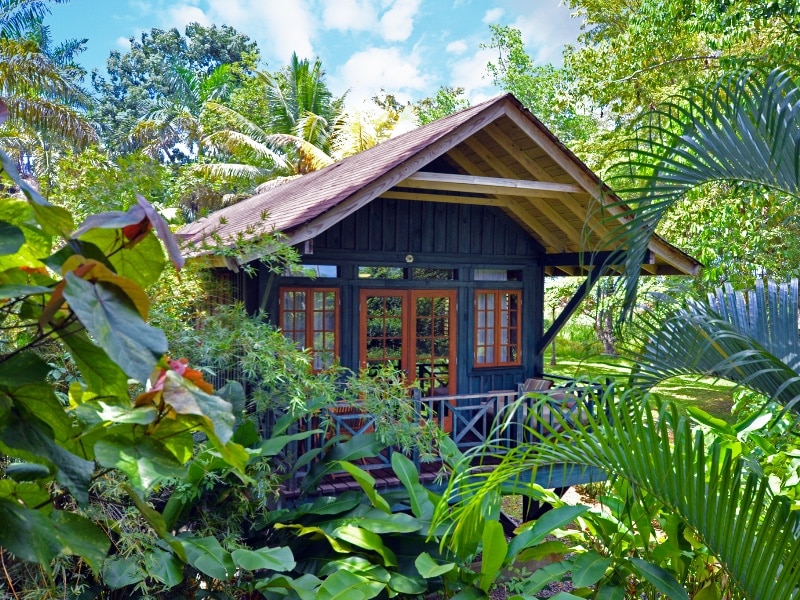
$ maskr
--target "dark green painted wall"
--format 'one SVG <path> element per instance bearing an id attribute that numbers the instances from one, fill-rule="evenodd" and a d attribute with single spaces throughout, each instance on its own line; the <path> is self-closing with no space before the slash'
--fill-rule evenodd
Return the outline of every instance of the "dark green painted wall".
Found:
<path id="1" fill-rule="evenodd" d="M 542 357 L 535 355 L 536 343 L 543 331 L 543 270 L 540 264 L 542 249 L 528 234 L 498 209 L 482 206 L 378 199 L 313 239 L 313 251 L 301 256 L 304 264 L 337 264 L 339 277 L 312 280 L 295 277 L 270 277 L 265 268 L 259 268 L 257 278 L 241 281 L 241 294 L 250 310 L 263 306 L 276 323 L 278 312 L 278 289 L 280 285 L 314 285 L 340 288 L 341 363 L 355 371 L 358 367 L 358 299 L 361 288 L 402 288 L 457 289 L 457 393 L 474 393 L 515 388 L 518 383 L 542 371 Z M 523 293 L 523 365 L 511 368 L 473 368 L 474 289 L 522 289 Z M 453 281 L 425 280 L 379 280 L 358 278 L 358 266 L 429 267 L 455 269 L 457 279 Z M 521 281 L 493 282 L 473 280 L 474 269 L 508 269 L 522 272 Z M 406 263 L 407 255 L 413 256 L 413 264 Z M 306 243 L 300 250 L 311 248 Z"/>

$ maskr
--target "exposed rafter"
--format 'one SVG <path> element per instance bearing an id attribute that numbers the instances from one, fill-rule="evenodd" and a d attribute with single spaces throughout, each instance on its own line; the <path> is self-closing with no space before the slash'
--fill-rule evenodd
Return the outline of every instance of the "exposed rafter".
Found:
<path id="1" fill-rule="evenodd" d="M 510 178 L 502 178 L 471 175 L 461 175 L 425 172 L 421 171 L 412 175 L 399 184 L 404 187 L 446 191 L 510 195 L 531 198 L 558 198 L 561 193 L 586 193 L 580 186 L 546 181 L 533 181 Z"/>
<path id="2" fill-rule="evenodd" d="M 506 207 L 509 204 L 502 198 L 483 196 L 463 196 L 448 194 L 436 194 L 420 192 L 410 192 L 398 190 L 394 188 L 380 195 L 384 198 L 402 200 L 452 203 L 502 207 Z"/>
<path id="3" fill-rule="evenodd" d="M 539 212 L 555 226 L 575 250 L 581 249 L 581 231 L 574 226 L 556 211 L 544 197 L 535 202 L 526 199 L 524 208 L 531 208 Z M 498 159 L 494 154 L 490 152 L 474 138 L 467 139 L 464 143 L 494 170 L 505 178 L 512 178 L 516 176 L 513 170 Z M 558 252 L 562 252 L 567 244 L 552 246 Z M 544 224 L 540 224 L 534 231 L 541 235 Z"/>

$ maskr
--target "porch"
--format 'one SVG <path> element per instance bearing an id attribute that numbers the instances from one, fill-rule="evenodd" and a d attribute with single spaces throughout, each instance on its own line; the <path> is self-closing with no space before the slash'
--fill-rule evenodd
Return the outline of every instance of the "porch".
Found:
<path id="1" fill-rule="evenodd" d="M 509 451 L 521 445 L 536 443 L 535 431 L 546 435 L 547 427 L 559 428 L 559 417 L 568 422 L 594 416 L 608 399 L 603 384 L 582 382 L 552 376 L 522 382 L 515 390 L 499 390 L 476 394 L 422 396 L 418 390 L 412 395 L 418 414 L 428 414 L 454 443 L 458 451 L 466 456 L 470 465 L 489 470 Z M 374 437 L 377 423 L 374 416 L 360 412 L 358 405 L 338 404 L 322 409 L 299 422 L 292 433 L 318 431 L 300 440 L 292 441 L 286 448 L 287 463 L 309 452 L 320 452 L 315 460 L 297 469 L 282 487 L 281 504 L 291 505 L 302 497 L 335 496 L 351 490 L 360 490 L 359 483 L 335 465 L 335 460 L 351 460 L 375 479 L 375 488 L 384 495 L 404 489 L 391 467 L 392 454 L 401 450 L 391 446 L 382 447 L 378 452 L 351 450 L 339 452 L 336 442 Z M 546 488 L 566 488 L 579 484 L 605 480 L 603 471 L 581 469 L 573 465 L 553 465 L 550 469 L 528 474 L 520 483 L 535 483 Z M 417 468 L 420 484 L 439 494 L 447 487 L 449 472 L 444 460 L 438 456 L 424 460 L 416 450 L 410 457 Z"/>

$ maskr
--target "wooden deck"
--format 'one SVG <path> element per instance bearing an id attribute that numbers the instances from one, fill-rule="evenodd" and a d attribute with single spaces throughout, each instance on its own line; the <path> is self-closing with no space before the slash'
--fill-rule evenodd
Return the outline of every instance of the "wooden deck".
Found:
<path id="1" fill-rule="evenodd" d="M 515 405 L 521 391 L 502 390 L 479 394 L 415 398 L 416 402 L 425 403 L 442 429 L 446 431 L 461 452 L 476 451 L 490 441 L 492 445 L 492 454 L 483 453 L 473 461 L 481 469 L 491 469 L 508 450 L 522 444 L 535 442 L 526 428 L 519 426 L 537 406 L 541 417 L 553 424 L 558 411 L 567 418 L 579 418 L 583 411 L 595 412 L 601 388 L 595 385 L 579 385 L 572 383 L 568 386 L 554 388 L 543 395 L 550 400 L 542 404 L 542 395 L 523 394 L 523 400 Z M 325 414 L 311 417 L 302 426 L 310 430 L 318 428 L 321 422 L 327 424 L 325 431 L 293 444 L 289 449 L 290 455 L 299 456 L 307 451 L 319 448 L 335 436 L 345 440 L 374 431 L 375 423 L 372 417 L 358 411 L 356 407 L 340 405 L 325 409 Z M 314 472 L 314 462 L 297 471 L 281 490 L 281 505 L 292 505 L 303 499 L 335 495 L 362 488 L 346 472 L 333 470 L 320 478 L 313 489 L 303 489 Z M 520 479 L 521 483 L 535 483 L 547 488 L 564 488 L 579 484 L 605 480 L 605 473 L 596 469 L 581 469 L 574 465 L 553 465 Z M 391 468 L 391 455 L 398 450 L 388 446 L 378 454 L 353 461 L 373 477 L 377 491 L 387 494 L 405 489 Z M 441 493 L 447 486 L 448 473 L 441 460 L 421 461 L 418 456 L 413 456 L 421 483 L 430 490 Z M 494 426 L 501 419 L 506 425 L 500 438 Z"/>

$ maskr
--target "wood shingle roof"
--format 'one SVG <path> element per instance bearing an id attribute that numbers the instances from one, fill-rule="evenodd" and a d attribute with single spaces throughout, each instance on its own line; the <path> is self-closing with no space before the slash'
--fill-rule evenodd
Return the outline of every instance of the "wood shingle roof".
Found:
<path id="1" fill-rule="evenodd" d="M 509 93 L 491 99 L 391 139 L 327 167 L 276 186 L 185 226 L 177 233 L 188 249 L 187 254 L 214 254 L 216 248 L 239 238 L 251 239 L 268 230 L 281 231 L 292 245 L 312 238 L 380 196 L 400 200 L 467 203 L 497 206 L 523 227 L 547 251 L 550 274 L 577 274 L 580 252 L 609 250 L 607 238 L 621 222 L 601 215 L 597 208 L 616 200 L 600 179 Z M 642 266 L 649 273 L 696 273 L 700 263 L 657 236 L 650 242 L 650 264 Z"/>

